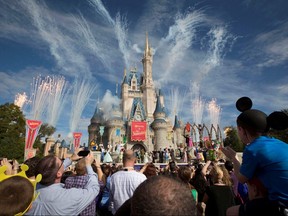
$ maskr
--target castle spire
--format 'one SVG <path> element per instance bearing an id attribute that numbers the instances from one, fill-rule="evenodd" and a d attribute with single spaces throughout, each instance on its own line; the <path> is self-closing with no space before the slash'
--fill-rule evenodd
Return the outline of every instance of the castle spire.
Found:
<path id="1" fill-rule="evenodd" d="M 127 76 L 126 69 L 125 67 L 124 71 L 124 75 L 122 85 L 124 84 L 128 84 Z"/>
<path id="2" fill-rule="evenodd" d="M 116 88 L 115 95 L 118 96 L 118 81 L 116 84 Z"/>
<path id="3" fill-rule="evenodd" d="M 149 52 L 149 47 L 148 36 L 148 32 L 146 32 L 146 36 L 145 47 L 145 54 L 147 55 Z"/>

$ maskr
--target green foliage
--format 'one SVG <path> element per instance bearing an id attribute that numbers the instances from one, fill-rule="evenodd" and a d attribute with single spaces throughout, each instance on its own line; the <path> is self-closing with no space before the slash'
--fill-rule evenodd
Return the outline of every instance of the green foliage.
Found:
<path id="1" fill-rule="evenodd" d="M 25 119 L 23 114 L 19 107 L 11 103 L 7 103 L 0 106 L 0 157 L 6 157 L 9 159 L 15 159 L 19 161 L 19 162 L 23 161 L 24 156 L 25 136 Z"/>
<path id="2" fill-rule="evenodd" d="M 24 159 L 25 140 L 26 132 L 26 120 L 20 108 L 12 103 L 7 103 L 0 106 L 0 157 L 4 157 L 10 159 L 15 159 L 19 162 L 22 163 Z M 45 123 L 40 126 L 40 128 L 33 147 L 37 149 L 36 154 L 38 156 L 43 156 L 44 148 L 44 139 L 48 136 L 52 135 L 55 132 L 56 128 Z"/>
<path id="3" fill-rule="evenodd" d="M 241 141 L 238 135 L 237 128 L 233 127 L 234 126 L 229 126 L 224 129 L 226 137 L 223 142 L 224 144 L 224 146 L 229 146 L 235 150 L 235 151 L 239 152 L 243 152 L 244 148 L 244 146 Z"/>

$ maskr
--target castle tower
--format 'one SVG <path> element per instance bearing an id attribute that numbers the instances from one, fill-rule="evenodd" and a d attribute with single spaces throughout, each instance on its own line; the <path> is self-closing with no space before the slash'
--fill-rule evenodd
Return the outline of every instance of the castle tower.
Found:
<path id="1" fill-rule="evenodd" d="M 174 133 L 174 142 L 178 148 L 180 145 L 180 144 L 185 142 L 184 140 L 184 136 L 182 135 L 182 131 L 180 123 L 178 119 L 177 115 L 175 115 L 175 120 L 173 129 Z"/>
<path id="2" fill-rule="evenodd" d="M 90 148 L 90 144 L 93 142 L 99 144 L 99 135 L 98 137 L 99 131 L 99 126 L 104 123 L 103 114 L 103 113 L 100 109 L 97 102 L 97 105 L 93 116 L 90 121 L 91 122 L 89 126 L 88 127 L 88 135 L 89 133 L 88 141 L 88 145 Z"/>
<path id="3" fill-rule="evenodd" d="M 155 145 L 154 150 L 159 151 L 161 147 L 162 150 L 166 148 L 166 147 L 169 148 L 169 144 L 167 138 L 167 123 L 165 119 L 166 118 L 166 114 L 163 107 L 162 107 L 160 99 L 160 96 L 158 96 L 155 110 L 153 114 L 154 118 L 154 120 L 151 125 L 154 130 L 154 135 Z"/>
<path id="4" fill-rule="evenodd" d="M 126 70 L 125 68 L 124 70 L 124 74 L 123 81 L 121 87 L 121 95 L 122 103 L 123 117 L 127 119 L 128 118 L 129 108 L 127 102 L 128 102 L 128 98 L 129 94 L 128 95 L 129 86 Z"/>
<path id="5" fill-rule="evenodd" d="M 155 100 L 156 96 L 152 75 L 152 68 L 153 58 L 151 50 L 151 48 L 149 45 L 148 39 L 148 35 L 146 32 L 146 37 L 145 48 L 143 57 L 142 61 L 143 67 L 143 80 L 141 88 L 143 92 L 143 103 L 145 107 L 145 109 L 147 113 L 148 120 L 152 120 L 153 118 L 153 113 L 155 109 L 156 102 Z"/>
<path id="6" fill-rule="evenodd" d="M 113 152 L 116 145 L 114 144 L 118 143 L 121 144 L 123 140 L 123 136 L 126 134 L 124 122 L 122 116 L 122 114 L 119 108 L 120 107 L 115 106 L 112 111 L 111 118 L 107 121 L 108 133 L 108 144 L 110 144 L 112 148 L 112 150 Z"/>
<path id="7" fill-rule="evenodd" d="M 44 150 L 44 156 L 47 156 L 48 155 L 51 148 L 51 145 L 52 147 L 55 143 L 55 141 L 53 137 L 48 137 L 46 141 L 45 147 Z"/>

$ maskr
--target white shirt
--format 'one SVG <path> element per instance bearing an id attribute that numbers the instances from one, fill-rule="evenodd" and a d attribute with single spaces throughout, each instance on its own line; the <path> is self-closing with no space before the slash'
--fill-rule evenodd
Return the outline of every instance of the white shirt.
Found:
<path id="1" fill-rule="evenodd" d="M 112 213 L 115 214 L 116 212 L 121 206 L 125 201 L 132 197 L 133 194 L 136 189 L 142 182 L 146 180 L 146 176 L 144 174 L 134 171 L 136 170 L 128 171 L 122 171 L 122 170 L 115 173 L 111 176 L 110 187 L 110 201 L 114 203 L 113 204 Z"/>

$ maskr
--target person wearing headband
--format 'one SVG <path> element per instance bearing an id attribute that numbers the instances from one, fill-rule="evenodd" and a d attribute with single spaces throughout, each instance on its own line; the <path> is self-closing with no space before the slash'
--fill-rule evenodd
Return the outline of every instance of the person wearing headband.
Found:
<path id="1" fill-rule="evenodd" d="M 30 168 L 24 164 L 20 166 L 22 171 L 14 175 L 6 175 L 5 172 L 8 169 L 6 165 L 0 167 L 0 216 L 8 216 L 12 215 L 19 216 L 23 215 L 30 209 L 34 201 L 38 196 L 40 194 L 35 192 L 36 184 L 41 181 L 42 175 L 37 175 L 34 180 L 29 179 L 25 172 Z"/>
<path id="2" fill-rule="evenodd" d="M 267 136 L 267 132 L 272 128 L 278 130 L 282 130 L 288 128 L 288 116 L 282 112 L 274 112 L 268 116 L 263 112 L 256 109 L 252 109 L 252 102 L 250 98 L 246 97 L 242 97 L 236 102 L 236 106 L 239 111 L 242 112 L 237 118 L 237 128 L 239 137 L 245 146 L 241 165 L 234 150 L 228 146 L 221 149 L 224 154 L 234 163 L 234 171 L 240 183 L 244 183 L 256 176 L 261 181 L 268 192 L 268 197 L 271 203 L 275 203 L 275 206 L 283 205 L 287 207 L 288 203 L 288 144 L 278 139 Z"/>

